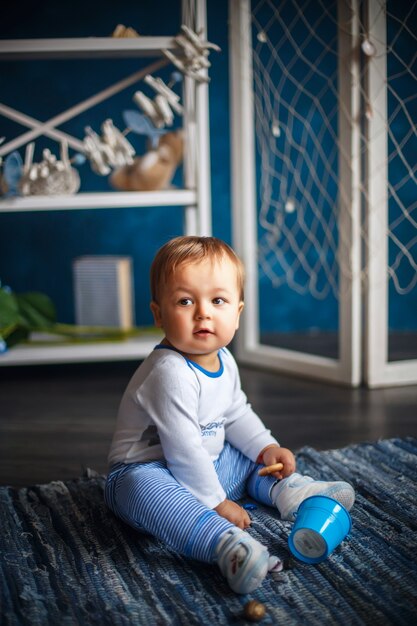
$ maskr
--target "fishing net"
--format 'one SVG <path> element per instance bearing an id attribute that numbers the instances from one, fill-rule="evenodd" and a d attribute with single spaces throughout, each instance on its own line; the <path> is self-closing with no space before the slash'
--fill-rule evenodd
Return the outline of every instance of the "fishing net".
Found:
<path id="1" fill-rule="evenodd" d="M 376 41 L 365 2 L 351 3 L 346 7 L 347 1 L 295 0 L 273 1 L 260 0 L 252 3 L 252 29 L 254 96 L 259 202 L 259 254 L 260 276 L 269 279 L 275 288 L 285 284 L 300 294 L 309 294 L 318 299 L 340 295 L 341 274 L 351 275 L 353 266 L 365 279 L 372 250 L 367 239 L 367 221 L 370 214 L 381 208 L 372 204 L 367 177 L 367 156 L 370 146 L 369 125 L 380 113 L 369 95 L 367 77 L 376 54 L 381 55 L 381 42 Z M 370 0 L 373 4 L 373 15 L 384 19 L 386 31 L 382 54 L 386 55 L 386 76 L 379 76 L 379 91 L 375 97 L 386 97 L 385 119 L 378 119 L 379 131 L 386 134 L 387 150 L 383 164 L 386 175 L 384 180 L 388 209 L 386 236 L 388 240 L 388 274 L 396 292 L 403 295 L 414 291 L 417 283 L 417 79 L 417 2 Z M 361 259 L 357 266 L 351 264 L 349 255 L 340 254 L 345 240 L 340 225 L 341 195 L 340 186 L 341 158 L 345 151 L 340 132 L 340 43 L 341 33 L 352 26 L 339 17 L 348 12 L 359 26 L 358 78 L 360 98 L 359 119 L 350 121 L 360 130 L 360 232 L 362 244 L 359 248 Z"/>

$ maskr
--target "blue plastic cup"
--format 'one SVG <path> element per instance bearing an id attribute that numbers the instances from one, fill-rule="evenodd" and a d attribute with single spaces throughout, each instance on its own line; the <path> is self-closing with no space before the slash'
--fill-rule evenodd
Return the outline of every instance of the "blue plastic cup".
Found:
<path id="1" fill-rule="evenodd" d="M 288 540 L 289 547 L 293 555 L 302 561 L 311 564 L 319 563 L 326 559 L 333 550 L 343 541 L 350 531 L 352 524 L 350 514 L 337 500 L 326 496 L 316 495 L 307 498 L 301 503 L 298 509 L 295 522 Z"/>

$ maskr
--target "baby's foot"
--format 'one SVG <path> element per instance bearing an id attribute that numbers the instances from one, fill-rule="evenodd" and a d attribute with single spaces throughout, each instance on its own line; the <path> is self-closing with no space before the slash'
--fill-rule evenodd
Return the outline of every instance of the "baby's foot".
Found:
<path id="1" fill-rule="evenodd" d="M 237 593 L 244 594 L 251 592 L 261 585 L 270 567 L 270 557 L 267 548 L 261 544 L 247 533 L 237 528 L 226 532 L 222 536 L 216 549 L 217 558 L 219 567 L 222 573 L 226 578 L 232 590 Z"/>
<path id="2" fill-rule="evenodd" d="M 322 495 L 330 497 L 336 500 L 340 503 L 348 510 L 352 508 L 355 498 L 355 493 L 353 488 L 349 483 L 341 481 L 330 482 L 322 481 L 314 481 L 310 476 L 303 476 L 297 473 L 293 474 L 277 483 L 272 490 L 272 498 L 280 513 L 283 520 L 294 521 L 297 510 L 302 501 L 311 496 L 316 495 Z"/>

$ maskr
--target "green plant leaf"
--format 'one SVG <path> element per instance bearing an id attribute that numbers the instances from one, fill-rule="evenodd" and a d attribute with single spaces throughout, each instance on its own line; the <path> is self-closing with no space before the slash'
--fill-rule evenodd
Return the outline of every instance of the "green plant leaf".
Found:
<path id="1" fill-rule="evenodd" d="M 21 324 L 25 327 L 32 330 L 48 328 L 56 322 L 56 314 L 54 305 L 50 298 L 44 294 L 36 292 L 28 292 L 21 294 L 17 294 L 16 299 L 19 311 Z"/>
<path id="2" fill-rule="evenodd" d="M 19 320 L 19 311 L 17 302 L 14 294 L 3 289 L 0 289 L 0 329 L 17 323 Z"/>

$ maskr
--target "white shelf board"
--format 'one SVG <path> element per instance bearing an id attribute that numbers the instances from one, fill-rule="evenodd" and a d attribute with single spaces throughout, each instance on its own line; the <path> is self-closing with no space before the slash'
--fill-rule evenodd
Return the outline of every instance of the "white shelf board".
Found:
<path id="1" fill-rule="evenodd" d="M 163 336 L 155 334 L 150 336 L 125 340 L 125 341 L 62 345 L 44 345 L 40 346 L 23 344 L 15 346 L 0 356 L 0 366 L 33 365 L 60 363 L 137 360 L 141 360 L 147 356 L 160 341 Z"/>
<path id="2" fill-rule="evenodd" d="M 82 58 L 88 56 L 88 58 L 151 56 L 162 56 L 162 49 L 174 49 L 176 45 L 172 37 L 157 37 L 117 38 L 105 37 L 30 39 L 0 40 L 0 60 L 38 59 L 53 58 Z"/>
<path id="3" fill-rule="evenodd" d="M 89 209 L 96 209 L 132 207 L 195 206 L 197 201 L 195 190 L 173 189 L 171 190 L 140 192 L 116 192 L 82 193 L 71 195 L 16 197 L 0 200 L 0 212 L 20 212 Z"/>

